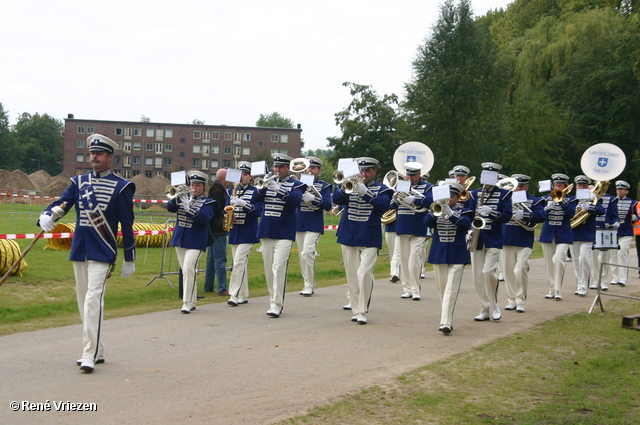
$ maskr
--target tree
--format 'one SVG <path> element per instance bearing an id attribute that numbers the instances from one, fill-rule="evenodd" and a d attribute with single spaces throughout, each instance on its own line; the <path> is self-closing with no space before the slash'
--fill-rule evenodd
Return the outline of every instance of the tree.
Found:
<path id="1" fill-rule="evenodd" d="M 406 86 L 406 100 L 402 105 L 406 115 L 407 126 L 402 132 L 403 139 L 420 141 L 428 145 L 434 153 L 435 160 L 432 175 L 445 177 L 449 169 L 456 164 L 466 164 L 472 169 L 483 161 L 499 162 L 501 149 L 496 141 L 501 140 L 502 89 L 500 75 L 495 66 L 496 52 L 490 39 L 488 29 L 480 26 L 474 21 L 469 0 L 460 0 L 456 6 L 452 0 L 446 0 L 440 10 L 440 15 L 431 35 L 419 49 L 413 64 L 413 78 Z"/>
<path id="2" fill-rule="evenodd" d="M 37 171 L 39 165 L 41 169 L 45 170 L 51 175 L 57 175 L 63 170 L 61 165 L 63 140 L 62 132 L 64 128 L 63 122 L 46 114 L 41 115 L 37 113 L 33 115 L 26 113 L 22 113 L 19 117 L 16 127 L 16 137 L 17 141 L 24 149 L 22 157 L 21 170 L 32 172 Z M 32 161 L 33 158 L 40 162 Z"/>
<path id="3" fill-rule="evenodd" d="M 294 124 L 293 120 L 285 117 L 277 112 L 266 115 L 262 113 L 256 123 L 256 127 L 269 127 L 273 128 L 277 127 L 282 128 L 294 128 Z"/>
<path id="4" fill-rule="evenodd" d="M 204 125 L 205 123 L 206 122 L 197 118 L 193 120 L 190 124 L 197 125 Z"/>
<path id="5" fill-rule="evenodd" d="M 140 122 L 147 123 L 149 123 L 151 121 L 150 118 L 143 114 L 140 118 Z"/>
<path id="6" fill-rule="evenodd" d="M 21 167 L 21 160 L 20 160 L 23 147 L 18 144 L 14 134 L 10 129 L 8 112 L 4 110 L 2 103 L 0 103 L 0 169 L 13 170 Z"/>
<path id="7" fill-rule="evenodd" d="M 376 158 L 380 163 L 380 170 L 389 170 L 393 168 L 393 155 L 400 142 L 396 136 L 396 129 L 401 123 L 401 118 L 398 113 L 398 98 L 395 94 L 380 96 L 369 86 L 346 82 L 342 85 L 350 88 L 350 93 L 353 99 L 347 108 L 335 114 L 335 120 L 342 132 L 341 137 L 328 137 L 329 146 L 334 148 L 334 154 L 332 159 L 351 158 L 366 156 Z"/>

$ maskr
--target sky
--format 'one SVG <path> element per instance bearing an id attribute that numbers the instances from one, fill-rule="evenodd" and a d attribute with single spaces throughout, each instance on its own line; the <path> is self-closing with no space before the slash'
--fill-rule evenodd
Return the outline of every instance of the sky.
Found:
<path id="1" fill-rule="evenodd" d="M 260 115 L 277 112 L 301 125 L 306 150 L 327 147 L 327 138 L 341 135 L 334 114 L 346 108 L 352 100 L 344 81 L 370 86 L 381 96 L 394 93 L 403 98 L 405 83 L 411 80 L 411 64 L 437 20 L 442 1 L 280 0 L 265 1 L 251 0 L 220 1 L 212 0 L 112 0 L 105 2 L 89 0 L 22 0 L 5 2 L 0 18 L 0 100 L 13 125 L 22 112 L 46 114 L 62 120 L 70 113 L 79 119 L 138 121 L 144 115 L 154 122 L 185 124 L 197 119 L 211 125 L 254 126 Z M 488 10 L 504 8 L 514 0 L 471 0 L 475 16 L 484 15 Z"/>

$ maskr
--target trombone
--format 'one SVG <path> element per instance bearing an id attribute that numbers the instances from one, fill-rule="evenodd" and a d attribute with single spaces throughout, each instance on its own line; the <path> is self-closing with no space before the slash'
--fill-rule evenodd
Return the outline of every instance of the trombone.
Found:
<path id="1" fill-rule="evenodd" d="M 459 200 L 461 202 L 465 202 L 470 199 L 470 194 L 469 190 L 471 186 L 475 181 L 476 180 L 476 176 L 472 176 L 472 177 L 467 178 L 463 186 L 463 190 L 460 195 Z"/>
<path id="2" fill-rule="evenodd" d="M 564 189 L 555 189 L 551 191 L 549 195 L 549 199 L 553 200 L 554 202 L 559 203 L 563 202 L 567 194 L 571 192 L 574 186 L 574 184 L 572 183 Z"/>

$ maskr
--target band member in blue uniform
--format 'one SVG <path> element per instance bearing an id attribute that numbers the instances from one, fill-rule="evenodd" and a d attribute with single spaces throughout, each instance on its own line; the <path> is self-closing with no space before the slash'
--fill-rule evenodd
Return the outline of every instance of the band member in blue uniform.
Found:
<path id="1" fill-rule="evenodd" d="M 135 250 L 133 230 L 133 196 L 135 192 L 134 184 L 112 173 L 110 167 L 117 144 L 107 137 L 99 134 L 92 134 L 87 139 L 93 171 L 89 174 L 78 175 L 71 178 L 71 183 L 59 199 L 47 207 L 41 215 L 38 224 L 44 231 L 51 231 L 55 225 L 55 221 L 74 206 L 76 210 L 76 221 L 69 259 L 73 262 L 78 306 L 83 325 L 83 349 L 81 359 L 76 362 L 84 372 L 93 372 L 95 363 L 104 363 L 104 346 L 102 340 L 102 324 L 106 281 L 116 264 L 118 223 L 121 227 L 125 261 L 122 268 L 122 277 L 129 277 L 134 271 Z M 59 210 L 64 206 L 64 212 Z"/>
<path id="2" fill-rule="evenodd" d="M 521 313 L 525 311 L 525 304 L 527 299 L 529 266 L 535 235 L 534 227 L 546 219 L 546 213 L 544 209 L 544 203 L 542 199 L 527 193 L 526 201 L 520 204 L 512 205 L 513 214 L 511 219 L 503 225 L 503 247 L 501 251 L 501 261 L 504 267 L 504 274 L 508 303 L 504 310 L 515 310 Z M 530 177 L 523 174 L 514 174 L 510 176 L 518 181 L 518 186 L 512 191 L 517 192 L 523 191 L 528 192 Z"/>
<path id="3" fill-rule="evenodd" d="M 323 162 L 318 158 L 311 156 L 307 158 L 309 165 L 307 172 L 315 176 L 313 185 L 321 197 L 308 190 L 302 195 L 302 202 L 296 213 L 296 241 L 298 248 L 301 273 L 304 281 L 304 288 L 299 294 L 308 297 L 313 296 L 315 287 L 315 268 L 316 246 L 320 237 L 324 232 L 324 211 L 330 211 L 332 206 L 331 191 L 331 184 L 319 179 Z"/>
<path id="4" fill-rule="evenodd" d="M 424 225 L 425 214 L 433 200 L 430 190 L 433 185 L 421 179 L 421 171 L 423 164 L 416 162 L 406 162 L 404 166 L 406 178 L 411 184 L 411 191 L 401 199 L 397 198 L 401 195 L 396 194 L 391 203 L 391 208 L 397 208 L 396 217 L 396 242 L 399 246 L 400 267 L 402 271 L 402 285 L 404 292 L 400 297 L 419 301 L 421 297 L 420 274 L 424 263 L 425 247 L 427 240 L 427 229 Z"/>
<path id="5" fill-rule="evenodd" d="M 583 223 L 572 228 L 572 235 L 571 256 L 573 260 L 577 287 L 575 295 L 585 296 L 588 290 L 591 268 L 592 268 L 591 257 L 592 245 L 595 240 L 596 224 L 596 216 L 601 216 L 605 214 L 605 210 L 602 204 L 602 200 L 600 199 L 594 203 L 587 200 L 576 200 L 577 209 L 588 212 L 589 216 Z M 576 186 L 576 190 L 584 189 L 588 189 L 591 183 L 591 179 L 584 175 L 578 175 L 573 179 Z"/>
<path id="6" fill-rule="evenodd" d="M 494 320 L 500 320 L 502 316 L 497 300 L 498 286 L 497 270 L 500 251 L 503 246 L 503 228 L 502 224 L 510 220 L 512 216 L 511 199 L 511 192 L 485 183 L 482 188 L 472 191 L 469 201 L 469 209 L 474 211 L 475 216 L 484 219 L 484 226 L 480 230 L 472 229 L 471 245 L 475 244 L 475 248 L 471 247 L 471 255 L 472 271 L 475 290 L 480 306 L 480 314 L 473 319 L 476 321 L 488 321 L 490 317 Z M 497 180 L 497 173 L 503 166 L 492 162 L 481 163 L 485 174 L 494 173 Z"/>
<path id="7" fill-rule="evenodd" d="M 259 192 L 258 201 L 264 202 L 264 208 L 260 221 L 257 234 L 262 243 L 262 252 L 267 286 L 270 294 L 270 307 L 266 314 L 277 319 L 283 311 L 286 288 L 288 264 L 296 231 L 296 211 L 302 200 L 302 196 L 306 189 L 306 185 L 290 176 L 290 163 L 293 158 L 287 155 L 279 153 L 273 153 L 275 178 L 269 180 Z"/>
<path id="8" fill-rule="evenodd" d="M 617 264 L 625 266 L 629 266 L 629 250 L 633 237 L 633 224 L 637 222 L 638 218 L 635 213 L 635 206 L 637 201 L 631 199 L 627 196 L 630 188 L 630 184 L 622 179 L 615 182 L 617 196 L 611 202 L 619 220 L 619 226 L 617 226 L 619 250 L 612 250 L 611 257 L 611 262 Z M 629 268 L 612 266 L 612 271 L 613 275 L 611 284 L 625 286 L 628 278 Z"/>
<path id="9" fill-rule="evenodd" d="M 427 227 L 434 229 L 433 239 L 429 255 L 428 262 L 432 264 L 439 290 L 442 310 L 439 330 L 445 334 L 450 334 L 453 329 L 453 317 L 465 265 L 468 260 L 468 253 L 466 247 L 466 235 L 471 226 L 471 221 L 473 217 L 473 211 L 465 208 L 458 202 L 460 194 L 463 190 L 463 186 L 457 183 L 450 183 L 450 190 L 451 197 L 443 207 L 441 215 L 435 215 L 429 212 L 426 216 L 424 221 Z"/>
<path id="10" fill-rule="evenodd" d="M 467 186 L 467 181 L 469 178 L 470 169 L 463 165 L 457 165 L 452 168 L 453 176 L 450 178 L 455 178 L 459 184 L 463 186 L 463 188 Z M 470 197 L 465 201 L 459 201 L 464 208 L 469 208 L 470 201 Z"/>
<path id="11" fill-rule="evenodd" d="M 355 184 L 352 193 L 346 193 L 343 188 L 344 182 L 333 191 L 333 202 L 344 207 L 337 234 L 337 242 L 342 245 L 342 252 L 347 280 L 350 303 L 353 314 L 351 320 L 360 324 L 366 324 L 368 309 L 372 292 L 374 279 L 373 272 L 378 252 L 382 245 L 381 216 L 390 209 L 391 189 L 375 180 L 378 164 L 378 160 L 368 157 L 362 157 L 355 159 L 361 171 L 360 177 L 361 181 Z"/>
<path id="12" fill-rule="evenodd" d="M 179 264 L 182 270 L 184 283 L 182 313 L 187 314 L 196 309 L 197 297 L 197 289 L 196 278 L 199 259 L 207 247 L 208 237 L 208 226 L 217 206 L 215 201 L 204 195 L 205 185 L 208 179 L 207 175 L 201 171 L 193 170 L 186 173 L 190 191 L 190 196 L 180 197 L 176 196 L 167 203 L 167 211 L 177 213 L 177 218 L 170 244 L 175 247 Z"/>
<path id="13" fill-rule="evenodd" d="M 555 202 L 550 195 L 543 197 L 546 204 L 544 208 L 547 213 L 547 218 L 543 224 L 539 240 L 542 246 L 547 272 L 549 292 L 544 298 L 562 300 L 561 291 L 566 265 L 567 252 L 572 241 L 572 233 L 570 222 L 575 213 L 576 207 L 575 199 L 568 195 L 563 196 L 559 202 Z M 568 186 L 569 177 L 561 173 L 556 173 L 551 176 L 553 188 L 558 191 L 565 190 Z"/>
<path id="14" fill-rule="evenodd" d="M 242 160 L 238 165 L 242 175 L 241 180 L 236 189 L 228 189 L 229 199 L 229 205 L 234 206 L 234 214 L 233 227 L 229 233 L 229 242 L 232 252 L 233 269 L 231 274 L 229 287 L 230 297 L 227 304 L 234 307 L 248 302 L 249 293 L 248 286 L 248 259 L 253 245 L 259 242 L 257 235 L 258 221 L 263 209 L 263 202 L 257 201 L 258 191 L 251 183 L 251 163 Z"/>
<path id="15" fill-rule="evenodd" d="M 610 254 L 612 250 L 608 249 L 592 249 L 591 260 L 590 289 L 597 290 L 599 287 L 604 291 L 608 290 L 607 282 L 610 282 L 612 268 L 607 264 L 602 265 L 602 263 L 610 263 Z M 619 220 L 617 214 L 617 208 L 612 207 L 610 201 L 616 197 L 606 193 L 601 196 L 600 200 L 605 211 L 605 215 L 595 216 L 595 225 L 596 231 L 601 230 L 608 229 L 612 226 L 619 226 Z M 602 275 L 600 276 L 601 271 Z"/>

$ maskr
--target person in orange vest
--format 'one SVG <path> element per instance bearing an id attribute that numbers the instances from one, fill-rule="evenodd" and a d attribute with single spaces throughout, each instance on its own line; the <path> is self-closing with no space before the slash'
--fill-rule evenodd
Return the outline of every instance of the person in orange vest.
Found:
<path id="1" fill-rule="evenodd" d="M 640 221 L 636 221 L 633 225 L 633 229 L 635 237 L 636 244 L 636 248 L 638 260 L 638 267 L 640 268 Z M 638 217 L 640 217 L 640 202 L 637 202 L 635 208 L 637 218 Z M 640 270 L 639 271 L 639 278 L 640 276 Z"/>

